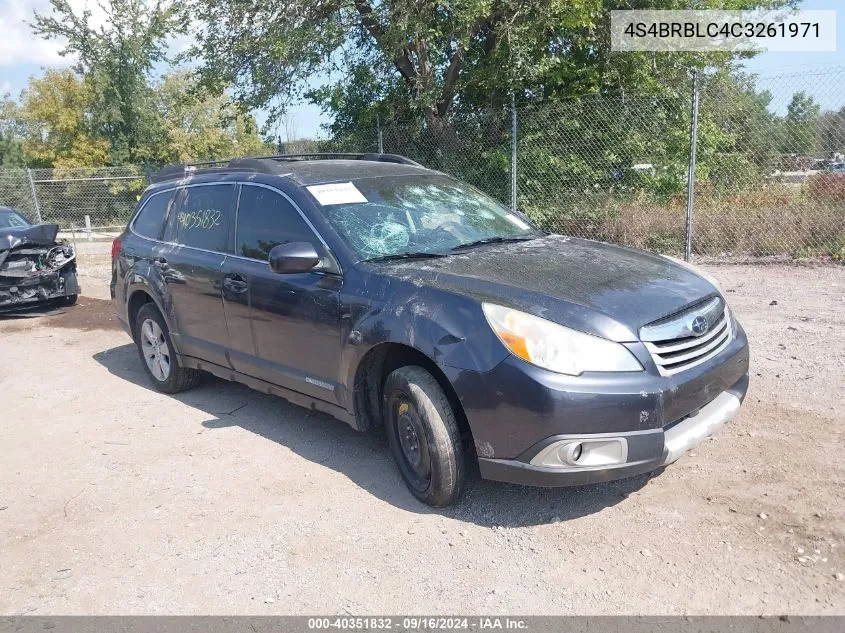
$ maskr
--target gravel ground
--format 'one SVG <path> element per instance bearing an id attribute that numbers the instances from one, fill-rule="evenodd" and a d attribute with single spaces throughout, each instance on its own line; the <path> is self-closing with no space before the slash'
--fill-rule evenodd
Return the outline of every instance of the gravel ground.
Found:
<path id="1" fill-rule="evenodd" d="M 752 339 L 752 387 L 740 416 L 717 436 L 660 473 L 611 484 L 573 489 L 541 490 L 474 480 L 459 505 L 439 512 L 417 503 L 403 486 L 381 436 L 358 434 L 342 423 L 219 379 L 174 398 L 151 391 L 129 338 L 117 327 L 107 300 L 108 260 L 98 255 L 81 255 L 84 295 L 77 306 L 48 315 L 0 320 L 2 404 L 0 419 L 0 614 L 286 614 L 290 613 L 747 614 L 845 614 L 845 436 L 845 267 L 710 266 Z"/>

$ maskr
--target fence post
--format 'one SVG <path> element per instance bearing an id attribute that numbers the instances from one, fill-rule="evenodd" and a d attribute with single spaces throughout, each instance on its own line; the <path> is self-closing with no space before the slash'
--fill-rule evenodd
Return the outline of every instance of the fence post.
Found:
<path id="1" fill-rule="evenodd" d="M 376 113 L 377 135 L 377 150 L 379 154 L 384 154 L 383 143 L 383 134 L 382 129 L 380 123 L 380 116 Z"/>
<path id="2" fill-rule="evenodd" d="M 512 90 L 511 95 L 511 122 L 512 128 L 511 151 L 511 209 L 514 214 L 517 210 L 517 140 L 517 114 L 515 102 L 515 94 Z"/>
<path id="3" fill-rule="evenodd" d="M 690 145 L 688 178 L 687 199 L 685 234 L 685 261 L 689 262 L 692 255 L 692 245 L 695 177 L 695 170 L 697 135 L 699 102 L 698 81 L 698 75 L 697 70 L 693 69 L 692 75 L 691 117 L 690 134 Z"/>
<path id="4" fill-rule="evenodd" d="M 87 239 L 88 241 L 92 241 L 91 222 L 89 213 L 84 216 Z"/>
<path id="5" fill-rule="evenodd" d="M 35 208 L 36 218 L 38 224 L 42 223 L 42 217 L 39 203 L 36 191 L 35 184 L 33 179 L 31 170 L 28 168 L 26 169 L 32 197 Z"/>

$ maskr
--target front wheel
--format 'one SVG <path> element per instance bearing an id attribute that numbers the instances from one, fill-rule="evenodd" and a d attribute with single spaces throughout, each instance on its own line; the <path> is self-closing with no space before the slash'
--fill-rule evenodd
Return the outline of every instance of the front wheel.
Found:
<path id="1" fill-rule="evenodd" d="M 417 499 L 431 506 L 447 506 L 461 495 L 465 483 L 465 466 L 463 449 L 455 414 L 441 386 L 429 372 L 419 366 L 406 366 L 393 371 L 385 381 L 384 392 L 383 413 L 391 451 L 406 484 Z"/>
<path id="2" fill-rule="evenodd" d="M 182 366 L 174 350 L 166 323 L 154 304 L 148 303 L 141 307 L 136 318 L 135 332 L 136 344 L 146 372 L 156 390 L 166 393 L 177 393 L 191 388 L 199 384 L 202 375 L 200 371 Z"/>

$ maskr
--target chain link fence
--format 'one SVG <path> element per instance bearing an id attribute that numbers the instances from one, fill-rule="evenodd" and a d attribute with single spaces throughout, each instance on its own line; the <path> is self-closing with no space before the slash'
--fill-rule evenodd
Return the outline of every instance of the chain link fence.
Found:
<path id="1" fill-rule="evenodd" d="M 696 256 L 739 259 L 773 256 L 845 259 L 845 67 L 827 71 L 759 78 L 724 74 L 700 77 L 676 94 L 658 97 L 621 94 L 579 97 L 502 109 L 434 124 L 425 121 L 387 122 L 340 137 L 284 144 L 284 152 L 384 152 L 401 154 L 470 182 L 507 205 L 516 205 L 547 230 L 681 256 L 688 249 Z M 58 223 L 64 228 L 85 226 L 86 215 L 94 226 L 126 223 L 147 180 L 147 171 L 136 166 L 98 169 L 0 170 L 0 205 L 19 207 L 32 219 Z"/>
<path id="2" fill-rule="evenodd" d="M 845 68 L 830 71 L 760 78 L 750 87 L 738 86 L 721 78 L 703 82 L 700 93 L 701 124 L 699 129 L 694 203 L 693 252 L 705 255 L 751 257 L 786 255 L 799 258 L 831 257 L 845 262 Z"/>
<path id="3" fill-rule="evenodd" d="M 392 122 L 321 143 L 322 151 L 381 151 L 402 154 L 474 184 L 507 205 L 515 204 L 541 226 L 554 232 L 617 243 L 675 255 L 689 254 L 720 259 L 744 259 L 776 256 L 845 259 L 845 67 L 820 72 L 764 77 L 720 74 L 692 79 L 686 92 L 668 96 L 609 95 L 573 97 L 549 103 L 532 104 L 435 127 L 423 121 Z"/>
<path id="4" fill-rule="evenodd" d="M 33 169 L 10 169 L 0 170 L 0 205 L 20 209 L 32 222 L 57 223 L 63 230 L 89 226 L 125 225 L 135 207 L 139 196 L 149 180 L 149 172 L 143 168 L 135 166 L 121 167 Z"/>
<path id="5" fill-rule="evenodd" d="M 19 210 L 31 221 L 40 221 L 35 200 L 35 192 L 34 185 L 30 179 L 31 174 L 30 170 L 22 169 L 0 169 L 0 206 L 10 207 Z"/>

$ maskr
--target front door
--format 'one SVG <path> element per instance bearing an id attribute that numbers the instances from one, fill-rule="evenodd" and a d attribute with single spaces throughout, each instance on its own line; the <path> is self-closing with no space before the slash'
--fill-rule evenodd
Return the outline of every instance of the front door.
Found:
<path id="1" fill-rule="evenodd" d="M 229 339 L 222 298 L 223 264 L 231 243 L 236 185 L 230 184 L 191 185 L 181 191 L 171 211 L 164 244 L 157 246 L 154 263 L 158 267 L 165 282 L 175 341 L 180 353 L 212 362 L 219 365 L 228 366 L 227 351 Z"/>
<path id="2" fill-rule="evenodd" d="M 232 349 L 232 360 L 249 366 L 239 367 L 239 371 L 337 405 L 339 397 L 340 331 L 339 291 L 343 281 L 340 275 L 325 271 L 290 274 L 278 274 L 271 271 L 267 263 L 269 251 L 278 244 L 303 241 L 312 243 L 319 253 L 329 256 L 325 247 L 291 202 L 277 191 L 265 186 L 242 184 L 238 207 L 235 246 L 235 256 L 227 258 L 225 266 L 227 272 L 246 284 L 253 341 L 241 337 L 243 349 Z M 242 330 L 243 293 L 235 293 L 224 289 L 227 317 L 233 314 L 234 320 L 229 322 L 229 331 Z"/>

